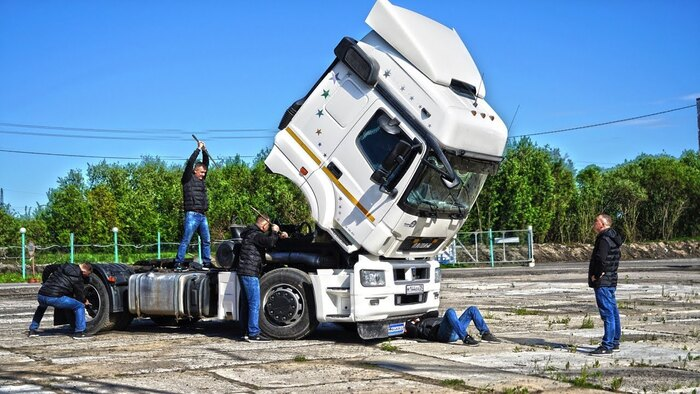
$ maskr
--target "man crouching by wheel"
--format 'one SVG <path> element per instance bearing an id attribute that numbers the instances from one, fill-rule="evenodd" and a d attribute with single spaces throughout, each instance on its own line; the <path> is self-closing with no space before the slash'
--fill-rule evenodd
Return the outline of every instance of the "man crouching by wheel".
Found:
<path id="1" fill-rule="evenodd" d="M 89 337 L 86 331 L 85 307 L 90 302 L 85 298 L 84 281 L 92 272 L 92 267 L 90 263 L 73 264 L 68 263 L 64 264 L 48 266 L 43 276 L 47 278 L 40 288 L 37 298 L 39 305 L 36 310 L 29 328 L 28 337 L 38 337 L 38 329 L 45 312 L 49 306 L 59 309 L 68 309 L 73 311 L 75 316 L 75 331 L 72 337 L 76 339 L 84 339 Z"/>

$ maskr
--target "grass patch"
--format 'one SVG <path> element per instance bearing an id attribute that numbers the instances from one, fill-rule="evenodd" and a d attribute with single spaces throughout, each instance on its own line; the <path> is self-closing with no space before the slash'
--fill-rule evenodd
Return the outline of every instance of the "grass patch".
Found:
<path id="1" fill-rule="evenodd" d="M 444 379 L 446 380 L 441 380 L 439 383 L 441 386 L 457 390 L 465 390 L 468 388 L 465 383 L 462 379 Z"/>
<path id="2" fill-rule="evenodd" d="M 293 360 L 296 362 L 305 362 L 309 360 L 303 355 L 296 355 Z"/>
<path id="3" fill-rule="evenodd" d="M 539 311 L 531 310 L 529 310 L 525 308 L 515 308 L 513 312 L 514 314 L 519 316 L 530 315 L 539 315 L 540 313 Z"/>
<path id="4" fill-rule="evenodd" d="M 27 274 L 26 278 L 23 278 L 21 273 L 2 273 L 0 276 L 0 283 L 23 283 L 27 282 L 30 278 L 34 277 L 39 284 L 41 281 L 41 273 L 33 276 L 31 274 Z"/>
<path id="5" fill-rule="evenodd" d="M 384 351 L 393 352 L 398 350 L 398 347 L 394 345 L 389 342 L 384 342 L 380 345 L 380 349 Z"/>
<path id="6" fill-rule="evenodd" d="M 599 372 L 592 374 L 589 373 L 589 369 L 586 365 L 580 371 L 579 375 L 573 377 L 569 377 L 564 375 L 560 373 L 555 376 L 556 380 L 572 384 L 573 386 L 583 388 L 599 389 L 603 389 L 603 387 L 597 384 L 593 383 L 590 379 L 593 377 L 600 377 L 601 375 Z"/>
<path id="7" fill-rule="evenodd" d="M 594 328 L 594 323 L 591 317 L 587 315 L 585 315 L 580 328 L 583 329 L 589 329 Z"/>
<path id="8" fill-rule="evenodd" d="M 613 378 L 611 382 L 611 389 L 614 391 L 619 391 L 617 390 L 621 387 L 623 380 L 623 378 L 621 377 L 615 377 L 617 378 Z"/>

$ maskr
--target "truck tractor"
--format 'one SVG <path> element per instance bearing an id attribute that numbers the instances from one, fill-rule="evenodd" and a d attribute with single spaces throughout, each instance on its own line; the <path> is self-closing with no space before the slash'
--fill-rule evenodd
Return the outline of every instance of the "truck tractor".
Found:
<path id="1" fill-rule="evenodd" d="M 372 30 L 360 41 L 345 36 L 334 49 L 335 59 L 304 97 L 294 102 L 284 113 L 272 149 L 265 161 L 268 169 L 289 179 L 303 191 L 315 222 L 282 226 L 290 235 L 269 252 L 261 285 L 260 327 L 266 336 L 281 339 L 305 338 L 322 321 L 355 327 L 361 338 L 370 339 L 403 334 L 405 320 L 439 309 L 441 270 L 434 257 L 450 243 L 466 219 L 488 175 L 495 174 L 501 161 L 508 132 L 502 120 L 485 100 L 485 86 L 480 73 L 458 33 L 426 17 L 394 5 L 387 0 L 378 0 L 365 20 Z M 188 324 L 203 318 L 240 319 L 240 288 L 235 270 L 242 226 L 231 225 L 231 238 L 220 245 L 216 253 L 218 268 L 207 272 L 173 272 L 167 263 L 155 261 L 139 265 L 97 264 L 89 285 L 91 301 L 89 328 L 93 331 L 127 327 L 133 317 L 149 317 L 159 324 Z"/>

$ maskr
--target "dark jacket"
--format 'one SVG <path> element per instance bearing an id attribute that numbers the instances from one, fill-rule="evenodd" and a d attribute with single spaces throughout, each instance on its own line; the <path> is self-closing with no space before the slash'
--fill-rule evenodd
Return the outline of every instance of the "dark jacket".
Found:
<path id="1" fill-rule="evenodd" d="M 613 228 L 608 228 L 597 235 L 589 266 L 588 275 L 588 281 L 589 287 L 595 288 L 602 287 L 616 287 L 617 283 L 617 271 L 621 254 L 620 246 L 624 243 L 621 237 Z M 594 276 L 595 280 L 590 279 Z"/>
<path id="2" fill-rule="evenodd" d="M 405 328 L 405 336 L 409 338 L 414 338 L 425 339 L 431 341 L 438 341 L 437 336 L 440 325 L 443 319 L 442 317 L 421 317 L 417 323 L 412 320 L 407 322 Z"/>
<path id="3" fill-rule="evenodd" d="M 81 302 L 85 301 L 84 290 L 84 279 L 78 264 L 65 263 L 52 265 L 46 267 L 43 275 L 46 279 L 39 290 L 39 294 L 50 297 L 58 297 L 67 296 L 72 297 Z"/>
<path id="4" fill-rule="evenodd" d="M 257 225 L 250 225 L 241 233 L 242 243 L 239 258 L 239 262 L 237 271 L 238 275 L 260 277 L 262 272 L 262 267 L 265 260 L 265 255 L 266 249 L 274 246 L 277 242 L 279 238 L 278 233 L 271 232 L 268 234 L 263 233 Z"/>
<path id="5" fill-rule="evenodd" d="M 183 208 L 185 212 L 189 211 L 193 211 L 205 214 L 208 209 L 208 197 L 205 182 L 206 174 L 202 180 L 197 179 L 193 173 L 193 167 L 200 151 L 199 149 L 195 149 L 187 162 L 181 179 L 183 194 Z M 202 162 L 207 169 L 209 165 L 209 156 L 206 150 L 202 152 L 203 158 Z"/>

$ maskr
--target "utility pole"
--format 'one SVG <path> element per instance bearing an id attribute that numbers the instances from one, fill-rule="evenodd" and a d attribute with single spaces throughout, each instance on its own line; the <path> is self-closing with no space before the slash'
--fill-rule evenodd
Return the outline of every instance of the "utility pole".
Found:
<path id="1" fill-rule="evenodd" d="M 698 152 L 700 155 L 700 97 L 699 97 L 697 98 L 696 99 L 697 118 L 698 128 Z"/>

